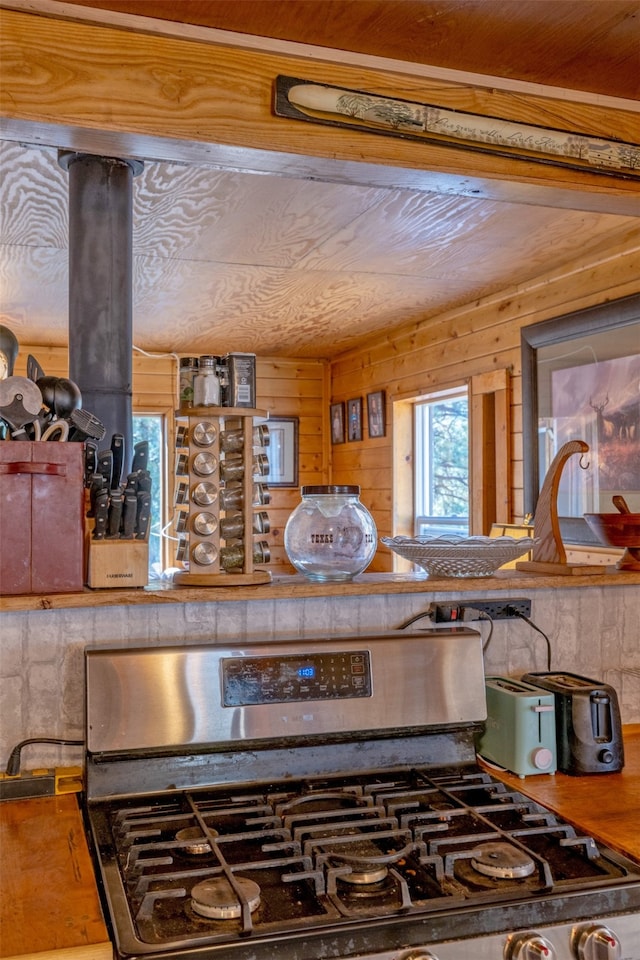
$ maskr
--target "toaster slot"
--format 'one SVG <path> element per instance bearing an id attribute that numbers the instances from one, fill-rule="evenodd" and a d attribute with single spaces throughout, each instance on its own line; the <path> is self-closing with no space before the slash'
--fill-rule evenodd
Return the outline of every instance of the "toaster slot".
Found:
<path id="1" fill-rule="evenodd" d="M 610 742 L 612 738 L 611 707 L 611 699 L 606 693 L 599 691 L 594 691 L 590 696 L 591 707 L 592 729 L 594 739 L 598 742 Z"/>

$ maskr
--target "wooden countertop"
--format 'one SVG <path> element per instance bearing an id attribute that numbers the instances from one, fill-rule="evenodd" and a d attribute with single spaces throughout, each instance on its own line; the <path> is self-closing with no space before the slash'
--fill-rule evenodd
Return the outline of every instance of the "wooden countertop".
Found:
<path id="1" fill-rule="evenodd" d="M 92 862 L 90 858 L 76 794 L 0 802 L 0 957 L 41 960 L 112 960 L 113 952 L 101 911 Z"/>
<path id="2" fill-rule="evenodd" d="M 228 601 L 300 599 L 304 598 L 406 594 L 420 593 L 424 595 L 450 593 L 455 594 L 478 593 L 486 596 L 487 591 L 533 591 L 542 589 L 640 585 L 640 571 L 613 571 L 603 566 L 603 572 L 596 575 L 532 575 L 512 569 L 499 570 L 491 577 L 461 578 L 436 578 L 414 573 L 364 573 L 347 582 L 313 582 L 299 574 L 274 576 L 271 582 L 262 585 L 197 587 L 175 585 L 170 582 L 155 582 L 139 589 L 84 589 L 82 593 L 6 596 L 0 597 L 0 612 L 64 609 L 109 606 L 193 603 Z"/>
<path id="3" fill-rule="evenodd" d="M 0 802 L 0 847 L 2 884 L 0 890 L 0 958 L 6 960 L 112 960 L 112 949 L 102 915 L 82 819 L 75 793 L 62 796 Z M 640 862 L 640 723 L 624 727 L 625 766 L 621 773 L 576 777 L 561 774 L 532 776 L 522 779 L 513 774 L 491 771 L 508 785 L 548 807 L 595 839 Z"/>
<path id="4" fill-rule="evenodd" d="M 510 786 L 552 810 L 587 834 L 640 863 L 640 724 L 624 726 L 625 767 L 618 773 L 572 776 L 561 773 L 529 776 L 521 778 L 514 774 L 497 772 L 493 766 L 485 765 L 489 771 Z"/>

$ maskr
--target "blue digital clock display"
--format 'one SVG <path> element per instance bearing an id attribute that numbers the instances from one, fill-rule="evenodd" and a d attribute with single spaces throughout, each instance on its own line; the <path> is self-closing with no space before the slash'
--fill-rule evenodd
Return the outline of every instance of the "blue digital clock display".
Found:
<path id="1" fill-rule="evenodd" d="M 298 677 L 302 679 L 311 679 L 315 677 L 316 671 L 314 665 L 308 665 L 297 668 Z"/>

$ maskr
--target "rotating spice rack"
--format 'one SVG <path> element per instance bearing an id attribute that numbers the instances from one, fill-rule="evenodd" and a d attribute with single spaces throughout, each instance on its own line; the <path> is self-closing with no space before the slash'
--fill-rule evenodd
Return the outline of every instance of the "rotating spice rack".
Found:
<path id="1" fill-rule="evenodd" d="M 177 525 L 183 548 L 189 561 L 189 569 L 174 575 L 174 583 L 193 586 L 224 586 L 268 583 L 272 580 L 270 571 L 259 568 L 256 555 L 266 547 L 264 563 L 269 560 L 268 545 L 256 542 L 257 513 L 264 517 L 263 503 L 256 503 L 255 487 L 262 482 L 256 472 L 255 461 L 265 449 L 254 439 L 254 419 L 267 419 L 267 412 L 253 408 L 205 407 L 181 408 L 177 417 L 176 504 L 182 514 Z M 242 437 L 240 450 L 224 451 L 222 437 L 240 431 Z M 212 485 L 204 488 L 213 499 L 208 503 L 198 502 L 198 489 L 202 493 L 202 484 Z M 242 463 L 240 479 L 224 479 L 231 465 L 237 470 Z M 225 537 L 225 527 L 238 525 L 242 528 L 239 535 Z M 239 505 L 226 505 L 231 492 L 242 501 Z M 233 558 L 242 555 L 240 565 L 233 565 Z M 199 563 L 193 558 L 199 555 L 209 562 Z"/>

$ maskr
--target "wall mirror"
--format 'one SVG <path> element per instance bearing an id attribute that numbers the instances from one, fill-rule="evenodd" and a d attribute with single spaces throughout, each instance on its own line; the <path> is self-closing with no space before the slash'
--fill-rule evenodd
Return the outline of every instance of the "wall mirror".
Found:
<path id="1" fill-rule="evenodd" d="M 590 449 L 583 463 L 575 456 L 565 463 L 558 494 L 558 512 L 563 540 L 568 543 L 591 544 L 597 542 L 583 518 L 586 512 L 615 512 L 611 496 L 622 494 L 633 512 L 640 512 L 640 294 L 522 328 L 522 368 L 524 487 L 524 513 L 534 515 L 540 488 L 552 460 L 564 443 L 576 439 L 585 441 Z"/>

